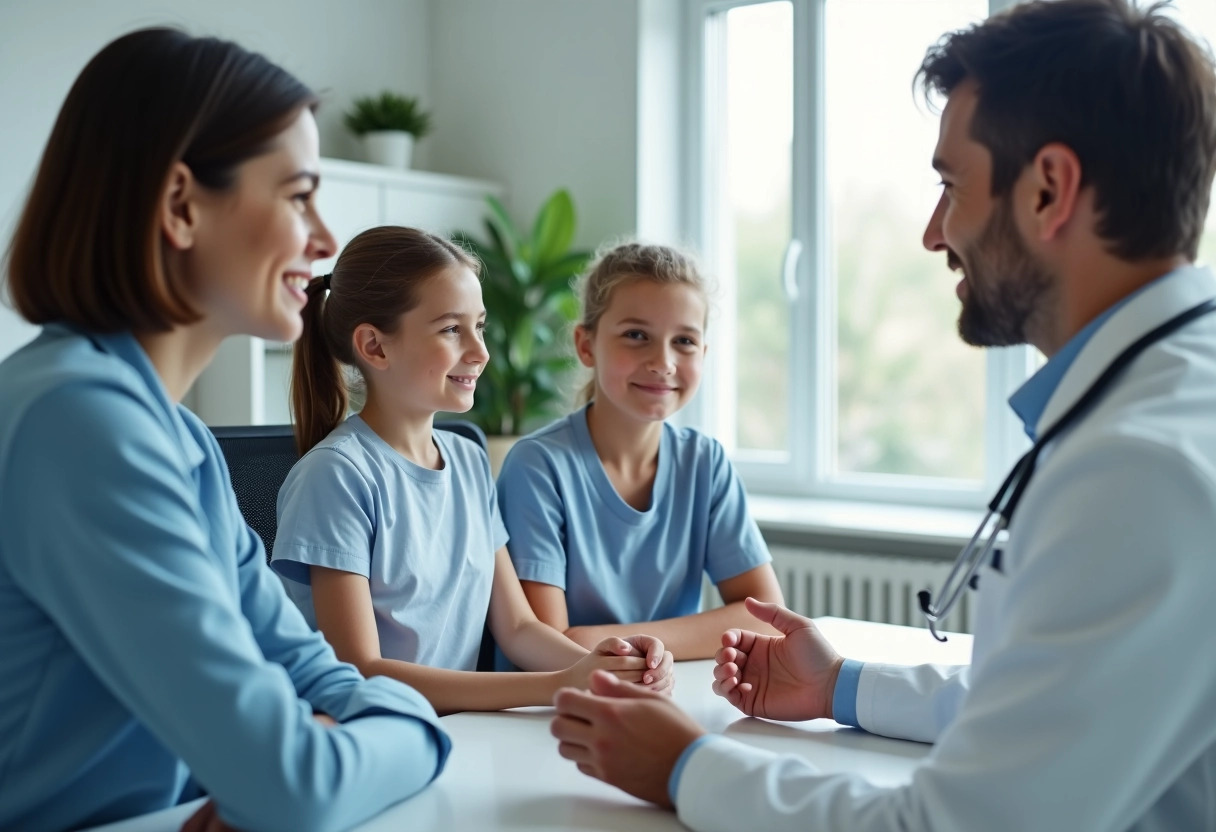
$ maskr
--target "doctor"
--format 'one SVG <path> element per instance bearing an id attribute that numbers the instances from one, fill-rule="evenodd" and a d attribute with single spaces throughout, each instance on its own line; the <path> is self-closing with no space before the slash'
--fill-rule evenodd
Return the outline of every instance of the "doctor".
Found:
<path id="1" fill-rule="evenodd" d="M 1064 0 L 1022 5 L 932 46 L 919 72 L 926 89 L 947 96 L 933 166 L 942 174 L 943 192 L 923 239 L 959 272 L 960 336 L 975 346 L 1032 343 L 1051 359 L 1010 401 L 1031 437 L 1041 440 L 1002 558 L 979 567 L 980 611 L 970 668 L 865 665 L 840 658 L 809 620 L 773 605 L 747 602 L 756 619 L 776 626 L 781 637 L 731 630 L 724 634 L 713 688 L 746 714 L 785 720 L 831 718 L 875 733 L 937 744 L 907 785 L 883 789 L 855 776 L 823 774 L 802 761 L 708 735 L 667 700 L 597 677 L 591 693 L 562 690 L 552 727 L 561 753 L 589 774 L 677 812 L 684 823 L 697 830 L 1168 830 L 1216 828 L 1216 628 L 1211 621 L 1216 577 L 1216 316 L 1206 304 L 1216 296 L 1216 278 L 1194 265 L 1216 164 L 1216 85 L 1211 60 L 1171 19 L 1123 0 Z"/>

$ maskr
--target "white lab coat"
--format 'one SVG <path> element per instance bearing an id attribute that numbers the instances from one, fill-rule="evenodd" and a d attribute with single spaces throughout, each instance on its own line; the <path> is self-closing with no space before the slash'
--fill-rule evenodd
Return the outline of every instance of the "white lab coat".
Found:
<path id="1" fill-rule="evenodd" d="M 936 743 L 907 785 L 882 789 L 854 775 L 823 775 L 808 763 L 717 737 L 691 754 L 678 785 L 677 804 L 681 821 L 696 830 L 939 830 L 1069 830 L 1216 830 L 1216 312 L 1198 320 L 1145 351 L 1087 415 L 1045 449 L 1012 524 L 1002 572 L 982 567 L 972 665 L 967 669 L 865 665 L 858 684 L 857 715 L 862 728 L 883 735 Z M 1122 349 L 1162 322 L 1216 295 L 1216 279 L 1205 269 L 1186 267 L 1158 280 L 1117 310 L 1084 346 L 1049 401 L 1037 429 L 1041 436 L 1091 384 Z"/>

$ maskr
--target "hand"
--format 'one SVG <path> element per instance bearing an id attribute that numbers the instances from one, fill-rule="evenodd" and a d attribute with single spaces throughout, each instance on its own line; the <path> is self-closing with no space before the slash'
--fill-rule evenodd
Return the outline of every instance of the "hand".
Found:
<path id="1" fill-rule="evenodd" d="M 228 825 L 218 816 L 214 801 L 208 799 L 202 807 L 191 816 L 182 826 L 180 832 L 240 832 L 234 828 Z"/>
<path id="2" fill-rule="evenodd" d="M 634 635 L 623 638 L 634 649 L 634 655 L 644 656 L 646 660 L 646 668 L 654 672 L 644 673 L 640 683 L 652 690 L 670 696 L 674 689 L 675 680 L 673 668 L 674 660 L 672 653 L 666 650 L 661 640 L 650 635 Z"/>
<path id="3" fill-rule="evenodd" d="M 603 640 L 587 655 L 559 674 L 557 681 L 559 687 L 577 687 L 585 690 L 589 685 L 591 674 L 597 669 L 609 672 L 619 679 L 626 682 L 641 682 L 644 676 L 652 673 L 647 667 L 647 659 L 628 641 L 614 636 Z"/>
<path id="4" fill-rule="evenodd" d="M 759 602 L 749 597 L 745 602 L 747 610 L 759 620 L 772 626 L 784 635 L 770 636 L 737 629 L 727 630 L 722 637 L 723 648 L 716 653 L 713 690 L 747 715 L 780 720 L 804 720 L 832 716 L 832 698 L 843 659 L 817 629 L 812 621 L 776 604 Z"/>
<path id="5" fill-rule="evenodd" d="M 622 789 L 635 796 L 669 809 L 673 808 L 668 792 L 668 782 L 676 763 L 684 749 L 705 732 L 669 698 L 635 685 L 624 684 L 610 674 L 598 672 L 591 676 L 590 693 L 566 688 L 557 692 L 554 703 L 558 714 L 551 722 L 551 732 L 559 741 L 559 754 L 577 764 L 580 771 Z"/>

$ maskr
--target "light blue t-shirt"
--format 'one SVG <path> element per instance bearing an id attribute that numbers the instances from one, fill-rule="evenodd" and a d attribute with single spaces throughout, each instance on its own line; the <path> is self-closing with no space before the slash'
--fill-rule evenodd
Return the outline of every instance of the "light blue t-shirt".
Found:
<path id="1" fill-rule="evenodd" d="M 289 594 L 314 628 L 316 624 L 308 567 L 314 565 L 360 574 L 368 578 L 383 657 L 456 670 L 475 670 L 489 604 L 496 551 L 508 541 L 499 513 L 486 453 L 478 444 L 448 431 L 434 430 L 434 438 L 445 465 L 436 471 L 411 462 L 381 439 L 357 414 L 349 418 L 293 466 L 280 491 L 277 505 L 278 525 L 271 565 L 285 578 Z"/>
<path id="2" fill-rule="evenodd" d="M 240 514 L 218 443 L 199 419 L 170 399 L 146 354 L 130 334 L 97 335 L 53 324 L 0 365 L 0 829 L 30 832 L 86 827 L 163 809 L 198 794 L 186 786 L 191 779 L 204 786 L 229 824 L 241 828 L 303 828 L 323 812 L 333 826 L 350 827 L 411 794 L 437 774 L 450 745 L 429 704 L 412 688 L 387 678 L 365 680 L 306 625 L 265 563 L 263 547 Z M 311 718 L 315 709 L 344 723 L 328 731 Z"/>
<path id="3" fill-rule="evenodd" d="M 771 561 L 771 556 L 748 510 L 745 491 L 719 442 L 690 428 L 678 429 L 664 423 L 650 508 L 641 512 L 628 505 L 614 489 L 592 444 L 583 408 L 520 440 L 509 452 L 499 477 L 499 503 L 511 540 L 510 553 L 520 579 L 553 585 L 565 590 L 570 626 L 646 622 L 699 612 L 703 572 L 716 584 Z"/>

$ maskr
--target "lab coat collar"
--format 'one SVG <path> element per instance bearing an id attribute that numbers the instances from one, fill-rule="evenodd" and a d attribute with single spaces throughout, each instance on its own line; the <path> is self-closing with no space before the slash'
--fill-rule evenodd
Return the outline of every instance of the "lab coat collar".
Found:
<path id="1" fill-rule="evenodd" d="M 1091 386 L 1120 352 L 1139 338 L 1179 314 L 1216 296 L 1216 278 L 1208 268 L 1187 265 L 1168 273 L 1142 289 L 1114 312 L 1086 343 L 1067 370 L 1043 411 L 1035 427 L 1035 435 L 1043 436 Z"/>

